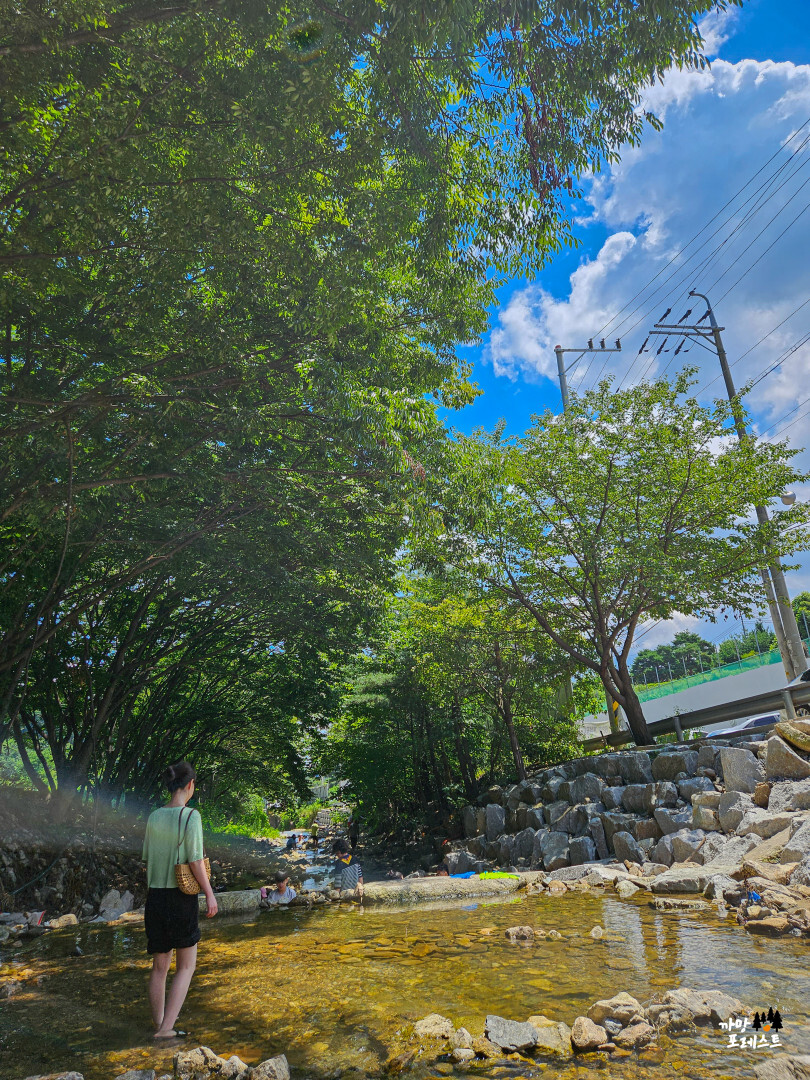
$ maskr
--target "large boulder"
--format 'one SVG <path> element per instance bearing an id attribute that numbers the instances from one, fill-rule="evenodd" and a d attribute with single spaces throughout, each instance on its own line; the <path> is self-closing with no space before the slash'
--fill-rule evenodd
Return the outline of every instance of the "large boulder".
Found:
<path id="1" fill-rule="evenodd" d="M 555 830 L 565 832 L 570 836 L 581 836 L 587 834 L 590 817 L 596 812 L 603 812 L 605 807 L 600 803 L 586 803 L 568 807 L 566 811 L 558 817 L 553 826 Z"/>
<path id="2" fill-rule="evenodd" d="M 463 850 L 450 851 L 444 858 L 444 862 L 447 867 L 449 874 L 459 874 L 467 872 L 471 869 L 473 860 L 469 853 Z"/>
<path id="3" fill-rule="evenodd" d="M 485 830 L 488 841 L 494 841 L 504 832 L 506 823 L 506 813 L 503 807 L 495 803 L 491 803 L 486 806 L 486 826 Z"/>
<path id="4" fill-rule="evenodd" d="M 635 839 L 641 843 L 646 840 L 654 842 L 658 840 L 662 834 L 662 830 L 654 818 L 643 817 L 639 817 L 631 825 L 631 832 Z"/>
<path id="5" fill-rule="evenodd" d="M 780 858 L 781 863 L 802 862 L 810 853 L 810 818 L 802 821 L 797 820 L 793 828 L 792 835 L 783 849 Z"/>
<path id="6" fill-rule="evenodd" d="M 773 836 L 784 829 L 790 826 L 794 816 L 792 813 L 775 813 L 770 810 L 755 808 L 746 813 L 737 827 L 736 831 L 738 835 L 746 835 L 753 834 L 765 839 Z"/>
<path id="7" fill-rule="evenodd" d="M 735 791 L 730 791 L 721 795 L 717 810 L 719 820 L 722 830 L 727 833 L 733 833 L 736 829 L 746 814 L 756 809 L 750 795 Z"/>
<path id="8" fill-rule="evenodd" d="M 545 815 L 547 823 L 551 828 L 555 828 L 557 823 L 570 809 L 570 805 L 568 801 L 563 799 L 559 799 L 545 806 Z"/>
<path id="9" fill-rule="evenodd" d="M 539 784 L 530 780 L 525 780 L 519 786 L 519 794 L 522 801 L 529 805 L 533 805 L 539 802 L 542 797 L 542 786 Z"/>
<path id="10" fill-rule="evenodd" d="M 727 1023 L 730 1016 L 742 1014 L 746 1011 L 742 1002 L 718 990 L 698 991 L 686 988 L 679 988 L 665 993 L 663 1000 L 660 1005 L 651 1007 L 648 1011 L 652 1019 L 654 1009 L 659 1009 L 663 1006 L 680 1010 L 689 1015 L 693 1023 L 701 1025 Z"/>
<path id="11" fill-rule="evenodd" d="M 644 861 L 644 854 L 638 843 L 631 833 L 622 831 L 614 834 L 612 839 L 614 851 L 617 859 L 621 862 L 628 861 L 640 864 Z"/>
<path id="12" fill-rule="evenodd" d="M 593 840 L 590 836 L 584 836 L 580 837 L 571 837 L 569 845 L 569 856 L 571 865 L 580 865 L 594 861 L 599 857 L 597 851 L 596 846 Z"/>
<path id="13" fill-rule="evenodd" d="M 462 825 L 465 837 L 472 837 L 478 835 L 477 820 L 477 808 L 470 806 L 465 806 L 462 811 Z"/>
<path id="14" fill-rule="evenodd" d="M 514 839 L 513 854 L 515 859 L 530 859 L 532 854 L 535 834 L 535 830 L 530 828 L 526 828 L 515 835 Z"/>
<path id="15" fill-rule="evenodd" d="M 639 1049 L 651 1043 L 655 1036 L 655 1028 L 643 1020 L 638 1020 L 620 1031 L 614 1036 L 613 1040 L 618 1047 L 623 1050 Z"/>
<path id="16" fill-rule="evenodd" d="M 712 863 L 727 866 L 739 866 L 748 852 L 752 850 L 757 844 L 757 839 L 750 836 L 742 836 L 728 837 L 720 833 L 714 833 L 707 836 L 700 853 L 703 857 L 703 864 L 708 868 Z"/>
<path id="17" fill-rule="evenodd" d="M 654 819 L 664 836 L 672 834 L 690 825 L 692 821 L 692 812 L 688 809 L 679 810 L 663 807 L 658 807 L 653 812 Z"/>
<path id="18" fill-rule="evenodd" d="M 657 894 L 702 893 L 711 874 L 706 871 L 705 867 L 692 863 L 672 867 L 652 880 L 650 887 L 652 892 Z"/>
<path id="19" fill-rule="evenodd" d="M 624 789 L 621 784 L 616 786 L 606 786 L 603 791 L 602 796 L 602 802 L 606 810 L 620 810 L 623 805 L 622 794 Z"/>
<path id="20" fill-rule="evenodd" d="M 544 804 L 548 804 L 557 800 L 558 793 L 561 786 L 565 781 L 565 777 L 561 775 L 550 775 L 545 780 L 541 787 L 541 798 Z"/>
<path id="21" fill-rule="evenodd" d="M 527 1022 L 523 1023 L 505 1019 L 495 1015 L 487 1015 L 485 1023 L 485 1037 L 492 1043 L 507 1052 L 522 1052 L 534 1048 L 537 1044 L 537 1032 L 533 1025 Z"/>
<path id="22" fill-rule="evenodd" d="M 589 824 L 589 831 L 596 848 L 598 857 L 602 859 L 608 858 L 610 854 L 605 833 L 603 824 L 600 817 L 595 817 L 590 819 Z"/>
<path id="23" fill-rule="evenodd" d="M 527 809 L 526 816 L 526 826 L 536 830 L 545 827 L 545 814 L 542 806 Z"/>
<path id="24" fill-rule="evenodd" d="M 675 777 L 682 773 L 693 775 L 697 767 L 698 756 L 696 751 L 683 751 L 665 752 L 658 754 L 653 760 L 651 768 L 653 779 L 659 781 L 673 781 Z"/>
<path id="25" fill-rule="evenodd" d="M 768 780 L 793 779 L 802 780 L 810 777 L 810 762 L 778 736 L 774 735 L 767 740 L 767 746 L 765 758 L 765 773 Z"/>
<path id="26" fill-rule="evenodd" d="M 531 856 L 531 869 L 538 869 L 542 868 L 543 862 L 543 852 L 542 848 L 545 837 L 549 834 L 549 830 L 544 828 L 536 831 L 533 842 L 533 846 Z"/>
<path id="27" fill-rule="evenodd" d="M 596 1024 L 587 1017 L 579 1016 L 574 1022 L 571 1032 L 571 1043 L 575 1051 L 580 1052 L 594 1051 L 609 1041 L 606 1029 Z"/>
<path id="28" fill-rule="evenodd" d="M 726 790 L 753 794 L 757 784 L 765 779 L 765 771 L 762 764 L 751 751 L 738 747 L 720 747 L 720 759 Z"/>
<path id="29" fill-rule="evenodd" d="M 693 809 L 698 806 L 718 810 L 722 793 L 713 789 L 710 791 L 701 791 L 696 793 L 691 796 L 691 802 Z"/>
<path id="30" fill-rule="evenodd" d="M 600 820 L 603 826 L 607 843 L 611 847 L 614 834 L 619 831 L 628 832 L 632 834 L 634 826 L 638 819 L 635 815 L 627 814 L 614 811 L 608 812 L 607 811 L 599 815 Z"/>
<path id="31" fill-rule="evenodd" d="M 678 787 L 670 781 L 661 781 L 645 785 L 644 810 L 651 815 L 657 807 L 664 807 L 675 808 L 678 798 Z"/>
<path id="32" fill-rule="evenodd" d="M 688 804 L 692 802 L 694 796 L 700 793 L 715 793 L 714 785 L 711 780 L 704 776 L 697 776 L 681 781 L 678 785 L 678 791 L 682 799 Z"/>
<path id="33" fill-rule="evenodd" d="M 548 831 L 541 842 L 541 848 L 544 870 L 551 871 L 570 865 L 569 838 L 567 834 L 556 831 Z"/>
<path id="34" fill-rule="evenodd" d="M 641 814 L 647 812 L 646 793 L 647 785 L 637 784 L 629 784 L 621 789 L 622 806 L 627 813 Z"/>
<path id="35" fill-rule="evenodd" d="M 810 810 L 810 780 L 802 781 L 786 781 L 775 783 L 771 789 L 767 808 L 777 813 L 793 811 Z"/>
<path id="36" fill-rule="evenodd" d="M 637 1017 L 643 1018 L 645 1010 L 639 1001 L 627 993 L 622 992 L 609 999 L 603 999 L 594 1003 L 588 1011 L 587 1015 L 595 1024 L 602 1025 L 607 1021 L 615 1021 L 625 1026 Z"/>
<path id="37" fill-rule="evenodd" d="M 806 855 L 802 860 L 795 868 L 790 877 L 790 884 L 795 887 L 799 886 L 810 887 L 810 855 Z"/>
<path id="38" fill-rule="evenodd" d="M 649 756 L 645 751 L 628 751 L 602 754 L 588 760 L 589 769 L 607 781 L 618 777 L 626 783 L 650 783 L 654 779 L 652 774 Z"/>
<path id="39" fill-rule="evenodd" d="M 683 829 L 665 839 L 670 840 L 674 862 L 682 862 L 691 861 L 703 863 L 702 848 L 706 838 L 705 834 L 701 831 L 696 829 Z"/>
<path id="40" fill-rule="evenodd" d="M 600 802 L 605 783 L 603 779 L 595 774 L 588 772 L 571 781 L 569 791 L 570 801 L 574 804 L 587 802 Z"/>

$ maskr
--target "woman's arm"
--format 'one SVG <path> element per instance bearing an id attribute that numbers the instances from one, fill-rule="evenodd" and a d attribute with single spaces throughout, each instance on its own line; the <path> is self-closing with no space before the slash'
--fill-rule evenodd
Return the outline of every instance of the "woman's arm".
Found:
<path id="1" fill-rule="evenodd" d="M 218 910 L 218 905 L 209 880 L 206 870 L 204 860 L 202 859 L 188 863 L 206 898 L 207 911 L 206 912 L 208 918 L 215 916 Z"/>

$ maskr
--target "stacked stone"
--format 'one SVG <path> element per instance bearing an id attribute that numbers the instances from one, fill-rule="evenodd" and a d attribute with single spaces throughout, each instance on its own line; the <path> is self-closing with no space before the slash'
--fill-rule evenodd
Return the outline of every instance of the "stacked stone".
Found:
<path id="1" fill-rule="evenodd" d="M 508 788 L 491 787 L 475 805 L 463 808 L 464 838 L 446 858 L 452 872 L 479 871 L 495 866 L 552 871 L 599 860 L 654 864 L 662 871 L 682 863 L 709 868 L 717 875 L 739 866 L 747 853 L 764 840 L 791 829 L 790 841 L 781 858 L 809 863 L 802 871 L 810 885 L 810 765 L 808 751 L 788 741 L 795 727 L 810 746 L 810 726 L 799 721 L 791 725 L 780 724 L 768 741 L 736 740 L 611 753 L 581 759 L 548 769 Z M 679 891 L 675 873 L 662 873 L 658 892 Z"/>

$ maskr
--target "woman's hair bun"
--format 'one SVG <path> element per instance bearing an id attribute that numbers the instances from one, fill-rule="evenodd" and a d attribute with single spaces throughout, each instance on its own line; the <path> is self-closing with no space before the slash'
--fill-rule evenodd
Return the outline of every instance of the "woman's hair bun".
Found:
<path id="1" fill-rule="evenodd" d="M 188 761 L 182 760 L 167 767 L 163 774 L 163 782 L 170 792 L 187 787 L 192 780 L 196 780 L 196 772 L 191 764 Z"/>

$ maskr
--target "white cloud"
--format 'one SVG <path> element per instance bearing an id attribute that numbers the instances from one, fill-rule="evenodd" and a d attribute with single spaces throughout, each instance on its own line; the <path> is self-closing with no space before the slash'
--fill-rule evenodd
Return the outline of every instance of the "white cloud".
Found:
<path id="1" fill-rule="evenodd" d="M 699 28 L 704 41 L 704 53 L 711 58 L 717 56 L 721 47 L 729 38 L 733 32 L 733 25 L 737 19 L 738 9 L 731 7 L 723 11 L 715 10 L 707 14 L 699 23 Z"/>

